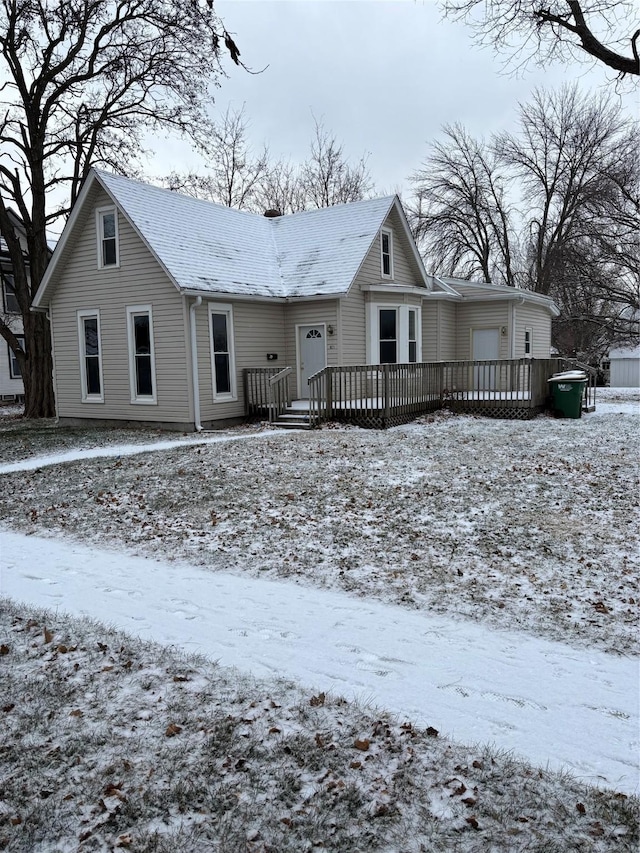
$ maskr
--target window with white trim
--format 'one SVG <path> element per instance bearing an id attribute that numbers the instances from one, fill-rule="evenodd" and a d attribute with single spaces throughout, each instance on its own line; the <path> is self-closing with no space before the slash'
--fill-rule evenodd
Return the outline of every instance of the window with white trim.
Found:
<path id="1" fill-rule="evenodd" d="M 3 302 L 5 312 L 12 314 L 21 314 L 20 309 L 15 291 L 15 284 L 13 274 L 2 271 L 2 280 Z"/>
<path id="2" fill-rule="evenodd" d="M 237 399 L 234 351 L 233 318 L 233 313 L 231 305 L 209 305 L 211 357 L 213 384 L 213 396 L 215 401 L 229 401 Z"/>
<path id="3" fill-rule="evenodd" d="M 380 364 L 393 363 L 397 363 L 398 359 L 398 313 L 396 308 L 379 308 L 379 357 L 378 361 Z"/>
<path id="4" fill-rule="evenodd" d="M 418 346 L 417 337 L 417 330 L 418 326 L 417 321 L 417 310 L 409 307 L 408 314 L 408 363 L 417 363 Z"/>
<path id="5" fill-rule="evenodd" d="M 391 231 L 386 229 L 381 229 L 381 274 L 383 278 L 393 278 L 393 236 Z"/>
<path id="6" fill-rule="evenodd" d="M 127 322 L 131 399 L 131 403 L 156 404 L 156 385 L 154 343 L 152 315 L 151 306 L 128 306 L 127 311 Z"/>
<path id="7" fill-rule="evenodd" d="M 525 357 L 532 355 L 532 328 L 526 327 L 524 331 L 524 353 Z"/>
<path id="8" fill-rule="evenodd" d="M 96 211 L 97 219 L 98 251 L 98 264 L 99 268 L 119 267 L 119 255 L 118 222 L 116 207 L 109 208 L 101 208 Z"/>
<path id="9" fill-rule="evenodd" d="M 12 349 L 8 346 L 9 364 L 9 374 L 11 379 L 22 379 L 22 374 L 20 364 L 17 357 Z M 18 341 L 22 350 L 25 351 L 25 335 L 15 335 Z"/>
<path id="10" fill-rule="evenodd" d="M 421 361 L 421 308 L 413 306 L 369 303 L 367 310 L 367 363 L 372 364 L 416 363 Z"/>
<path id="11" fill-rule="evenodd" d="M 103 402 L 100 319 L 98 310 L 81 310 L 77 311 L 82 402 Z"/>

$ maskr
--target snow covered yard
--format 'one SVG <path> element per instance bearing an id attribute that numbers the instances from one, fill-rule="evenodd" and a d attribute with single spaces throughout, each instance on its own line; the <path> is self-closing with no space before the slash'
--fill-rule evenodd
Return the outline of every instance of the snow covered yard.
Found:
<path id="1" fill-rule="evenodd" d="M 462 747 L 442 738 L 433 727 L 418 728 L 411 722 L 320 692 L 305 691 L 281 680 L 262 681 L 168 647 L 137 640 L 94 623 L 6 602 L 0 608 L 0 658 L 3 737 L 0 747 L 0 849 L 15 851 L 130 851 L 288 853 L 319 849 L 337 851 L 521 851 L 635 851 L 638 843 L 638 800 L 632 797 L 579 784 L 568 775 L 534 768 L 493 747 Z"/>
<path id="2" fill-rule="evenodd" d="M 247 429 L 211 435 L 205 444 L 177 436 L 178 448 L 127 456 L 135 447 L 100 449 L 120 455 L 9 473 L 12 465 L 3 466 L 0 520 L 18 531 L 74 537 L 97 545 L 124 547 L 135 553 L 189 561 L 208 568 L 295 580 L 416 608 L 620 653 L 637 652 L 640 599 L 637 583 L 640 542 L 638 519 L 640 417 L 626 413 L 595 413 L 573 422 L 542 417 L 527 423 L 438 415 L 386 432 L 343 429 L 273 434 Z M 24 439 L 33 454 L 33 434 L 9 433 L 9 464 Z M 111 431 L 94 440 L 116 442 L 123 434 Z M 45 444 L 46 450 L 67 450 L 62 433 L 57 446 Z M 143 432 L 137 440 L 148 443 L 153 437 Z"/>
<path id="3" fill-rule="evenodd" d="M 622 794 L 637 790 L 637 668 L 629 655 L 637 648 L 638 486 L 638 394 L 609 394 L 609 401 L 580 421 L 503 422 L 438 415 L 382 434 L 347 428 L 277 435 L 251 427 L 199 439 L 113 430 L 72 434 L 41 424 L 42 440 L 17 420 L 0 426 L 1 519 L 5 528 L 39 535 L 23 538 L 5 532 L 0 593 L 24 590 L 24 598 L 87 613 L 88 597 L 102 622 L 126 617 L 133 632 L 164 639 L 161 647 L 113 632 L 100 625 L 0 601 L 0 708 L 10 736 L 0 743 L 0 849 L 29 850 L 297 851 L 304 850 L 466 851 L 636 851 L 638 844 L 638 799 Z M 300 598 L 298 625 L 315 620 L 322 596 L 337 596 L 320 628 L 334 638 L 342 659 L 322 658 L 320 641 L 287 631 L 286 612 Z M 601 791 L 526 764 L 499 749 L 502 735 L 531 741 L 534 764 L 559 763 L 610 788 Z M 286 672 L 315 690 L 271 680 L 259 682 L 210 662 L 230 647 L 267 671 Z M 395 716 L 372 710 L 365 691 L 359 704 L 338 699 L 342 683 L 384 684 Z M 441 735 L 456 730 L 457 702 L 497 746 L 462 747 Z M 122 550 L 173 561 L 183 586 L 151 574 L 172 568 L 125 558 Z M 212 570 L 211 591 L 246 584 L 242 594 L 219 593 L 215 611 L 200 590 Z M 285 615 L 276 609 L 272 579 L 280 579 Z M 186 657 L 169 645 L 205 650 L 206 658 Z M 404 694 L 417 683 L 422 716 Z M 155 440 L 178 444 L 155 452 L 143 446 Z M 31 456 L 32 470 L 16 471 L 12 463 Z M 253 624 L 257 606 L 264 624 Z"/>

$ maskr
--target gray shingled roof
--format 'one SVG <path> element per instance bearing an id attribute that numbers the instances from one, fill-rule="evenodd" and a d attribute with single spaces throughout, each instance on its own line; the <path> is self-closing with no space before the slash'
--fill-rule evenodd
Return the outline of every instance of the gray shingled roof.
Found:
<path id="1" fill-rule="evenodd" d="M 180 289 L 205 293 L 225 293 L 251 296 L 292 297 L 341 294 L 347 291 L 395 200 L 395 195 L 275 218 L 271 218 L 232 209 L 101 171 L 96 170 L 97 179 L 114 199 Z"/>

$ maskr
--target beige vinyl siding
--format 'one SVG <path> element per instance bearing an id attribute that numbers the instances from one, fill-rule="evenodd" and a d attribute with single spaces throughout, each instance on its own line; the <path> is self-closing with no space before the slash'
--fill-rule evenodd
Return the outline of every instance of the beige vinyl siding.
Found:
<path id="1" fill-rule="evenodd" d="M 116 268 L 98 269 L 95 207 L 110 205 L 109 197 L 101 190 L 88 213 L 63 270 L 50 307 L 53 326 L 56 330 L 55 363 L 58 415 L 62 418 L 87 418 L 152 421 L 175 423 L 192 421 L 188 388 L 186 332 L 182 297 L 123 215 L 118 213 L 120 265 Z M 131 404 L 126 306 L 151 305 L 154 339 L 156 392 L 157 404 Z M 77 314 L 78 309 L 99 310 L 100 318 L 104 403 L 82 403 Z"/>
<path id="2" fill-rule="evenodd" d="M 324 324 L 333 326 L 337 331 L 338 323 L 338 300 L 320 300 L 316 301 L 304 301 L 288 303 L 285 307 L 285 329 L 286 365 L 294 367 L 291 385 L 294 397 L 299 395 L 297 384 L 296 339 L 296 326 L 301 325 Z M 338 334 L 326 337 L 327 351 L 327 366 L 337 366 L 339 362 Z"/>
<path id="3" fill-rule="evenodd" d="M 366 302 L 365 295 L 359 286 L 354 285 L 340 303 L 340 338 L 342 356 L 341 363 L 345 365 L 358 365 L 366 363 Z"/>
<path id="4" fill-rule="evenodd" d="M 282 369 L 292 364 L 287 358 L 285 344 L 285 306 L 281 303 L 253 302 L 235 302 L 231 300 L 204 302 L 196 311 L 197 345 L 198 355 L 201 416 L 202 424 L 245 416 L 243 373 L 244 368 L 261 367 L 272 367 Z M 237 401 L 213 401 L 213 368 L 211 358 L 210 306 L 231 306 L 233 314 L 233 336 Z M 279 355 L 276 361 L 267 360 L 267 352 Z"/>
<path id="5" fill-rule="evenodd" d="M 394 208 L 387 218 L 383 227 L 392 232 L 393 252 L 393 278 L 391 279 L 381 276 L 381 249 L 380 234 L 377 235 L 358 272 L 353 287 L 365 284 L 395 284 L 409 286 L 424 286 L 413 257 L 411 250 L 400 223 L 399 216 Z"/>
<path id="6" fill-rule="evenodd" d="M 457 319 L 459 307 L 459 303 L 446 300 L 438 301 L 438 314 L 439 318 L 438 339 L 438 360 L 443 361 L 449 361 L 457 359 Z"/>
<path id="7" fill-rule="evenodd" d="M 393 279 L 383 278 L 381 271 L 381 239 L 379 233 L 375 238 L 346 297 L 341 302 L 341 324 L 340 329 L 341 363 L 347 365 L 362 364 L 366 363 L 366 305 L 370 302 L 385 304 L 408 304 L 422 307 L 421 299 L 413 295 L 403 294 L 362 292 L 361 286 L 385 284 L 416 287 L 424 286 L 398 214 L 393 208 L 383 225 L 384 229 L 392 232 L 393 258 Z"/>
<path id="8" fill-rule="evenodd" d="M 438 316 L 440 303 L 433 301 L 424 301 L 422 305 L 422 360 L 426 362 L 433 362 L 439 360 L 439 349 L 438 345 L 439 329 L 439 321 Z"/>
<path id="9" fill-rule="evenodd" d="M 457 305 L 456 360 L 468 360 L 472 359 L 471 342 L 471 329 L 481 329 L 509 327 L 509 303 L 505 301 L 489 301 L 485 302 L 461 303 Z M 505 359 L 510 357 L 509 344 L 509 336 L 500 334 L 500 345 L 499 358 Z"/>
<path id="10" fill-rule="evenodd" d="M 532 347 L 531 358 L 549 358 L 551 345 L 551 318 L 548 310 L 543 307 L 529 304 L 515 304 L 514 309 L 515 326 L 514 331 L 514 358 L 521 358 L 525 356 L 525 329 L 529 327 L 532 331 Z"/>

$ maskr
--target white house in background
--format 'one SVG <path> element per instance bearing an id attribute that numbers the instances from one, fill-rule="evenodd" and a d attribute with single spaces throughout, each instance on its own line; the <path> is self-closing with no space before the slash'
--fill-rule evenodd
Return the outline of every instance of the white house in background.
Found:
<path id="1" fill-rule="evenodd" d="M 613 387 L 623 388 L 627 387 L 640 388 L 640 344 L 634 347 L 622 347 L 611 349 L 609 353 L 610 367 L 610 386 Z"/>
<path id="2" fill-rule="evenodd" d="M 266 217 L 232 209 L 97 170 L 90 171 L 34 300 L 34 309 L 48 312 L 51 322 L 57 414 L 61 420 L 137 421 L 185 429 L 216 426 L 246 415 L 243 368 L 292 367 L 293 396 L 308 397 L 308 378 L 324 367 L 478 359 L 549 358 L 552 319 L 559 311 L 550 299 L 527 291 L 427 276 L 397 195 L 285 216 Z"/>
<path id="3" fill-rule="evenodd" d="M 9 258 L 8 248 L 4 236 L 0 234 L 0 283 L 1 293 L 0 310 L 3 320 L 11 329 L 24 346 L 23 322 L 14 287 L 13 267 Z M 5 339 L 0 337 L 0 399 L 4 401 L 13 401 L 22 399 L 24 395 L 24 389 L 21 376 L 20 365 Z M 26 234 L 21 221 L 10 209 L 9 215 L 18 234 L 23 251 L 26 256 L 27 248 Z"/>

